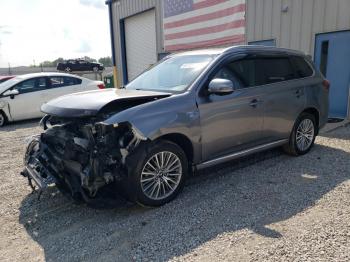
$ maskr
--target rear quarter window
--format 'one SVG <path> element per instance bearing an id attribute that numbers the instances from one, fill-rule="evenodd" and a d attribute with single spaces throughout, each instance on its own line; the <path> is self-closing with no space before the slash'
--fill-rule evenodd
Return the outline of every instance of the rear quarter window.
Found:
<path id="1" fill-rule="evenodd" d="M 303 57 L 299 57 L 295 56 L 296 57 L 292 57 L 291 60 L 295 69 L 297 77 L 299 78 L 303 78 L 312 76 L 313 74 L 313 70 L 309 64 Z"/>
<path id="2" fill-rule="evenodd" d="M 82 83 L 82 79 L 77 78 L 73 77 L 64 77 L 65 86 L 66 84 L 67 86 L 74 85 L 78 85 Z"/>

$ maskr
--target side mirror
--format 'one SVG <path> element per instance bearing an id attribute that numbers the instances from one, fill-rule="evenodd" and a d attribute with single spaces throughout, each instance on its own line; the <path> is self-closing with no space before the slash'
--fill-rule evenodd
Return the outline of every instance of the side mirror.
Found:
<path id="1" fill-rule="evenodd" d="M 19 91 L 16 89 L 11 89 L 13 90 L 8 90 L 3 93 L 2 96 L 5 97 L 10 96 L 11 98 L 17 95 L 19 95 Z"/>
<path id="2" fill-rule="evenodd" d="M 210 94 L 224 95 L 233 93 L 234 91 L 234 87 L 233 82 L 227 79 L 223 79 L 217 78 L 212 80 L 211 80 L 210 84 L 209 82 L 208 90 Z"/>

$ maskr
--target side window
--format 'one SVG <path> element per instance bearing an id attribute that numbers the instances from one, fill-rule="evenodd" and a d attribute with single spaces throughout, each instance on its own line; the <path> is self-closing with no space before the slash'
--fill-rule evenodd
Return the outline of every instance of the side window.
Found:
<path id="1" fill-rule="evenodd" d="M 46 77 L 41 77 L 39 78 L 35 78 L 24 81 L 16 85 L 14 88 L 18 90 L 20 94 L 28 93 L 38 91 L 45 90 L 47 87 Z"/>
<path id="2" fill-rule="evenodd" d="M 254 59 L 243 59 L 229 64 L 230 69 L 235 75 L 242 84 L 242 86 L 246 88 L 248 87 L 252 87 L 258 85 L 257 73 L 258 73 L 256 69 L 256 63 Z"/>
<path id="3" fill-rule="evenodd" d="M 20 83 L 13 88 L 18 90 L 20 94 L 32 92 L 36 91 L 35 90 L 35 84 L 36 80 L 34 79 L 29 79 L 31 80 L 27 80 Z"/>
<path id="4" fill-rule="evenodd" d="M 289 58 L 285 57 L 275 57 L 271 58 L 264 58 L 260 59 L 258 67 L 264 72 L 264 76 L 262 81 L 263 83 L 261 84 L 269 84 L 290 80 L 295 78 L 294 71 L 290 62 Z"/>
<path id="5" fill-rule="evenodd" d="M 233 73 L 229 68 L 227 65 L 226 65 L 219 70 L 214 77 L 215 78 L 226 79 L 231 81 L 234 85 L 235 86 L 241 86 L 237 79 Z"/>
<path id="6" fill-rule="evenodd" d="M 293 64 L 298 78 L 303 78 L 308 77 L 313 75 L 313 70 L 303 57 L 296 56 L 291 58 Z"/>
<path id="7" fill-rule="evenodd" d="M 255 86 L 257 84 L 256 82 L 256 78 L 255 61 L 251 59 L 245 59 L 243 60 L 239 60 L 231 62 L 222 67 L 216 74 L 214 78 L 221 78 L 231 80 L 234 84 L 234 85 L 240 87 L 238 88 L 243 88 Z"/>
<path id="8" fill-rule="evenodd" d="M 71 77 L 64 77 L 64 84 L 65 86 L 78 85 L 82 83 L 82 80 L 77 78 Z"/>
<path id="9" fill-rule="evenodd" d="M 65 85 L 64 82 L 64 78 L 60 76 L 53 76 L 49 77 L 49 78 L 51 86 L 51 88 L 55 88 L 62 87 Z"/>

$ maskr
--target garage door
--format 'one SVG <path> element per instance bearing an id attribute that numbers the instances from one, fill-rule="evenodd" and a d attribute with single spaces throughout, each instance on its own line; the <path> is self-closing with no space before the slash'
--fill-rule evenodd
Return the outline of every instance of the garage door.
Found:
<path id="1" fill-rule="evenodd" d="M 157 61 L 156 48 L 156 35 L 155 14 L 155 10 L 151 10 L 125 19 L 125 34 L 126 54 L 128 77 L 129 82 L 138 75 L 148 68 Z"/>

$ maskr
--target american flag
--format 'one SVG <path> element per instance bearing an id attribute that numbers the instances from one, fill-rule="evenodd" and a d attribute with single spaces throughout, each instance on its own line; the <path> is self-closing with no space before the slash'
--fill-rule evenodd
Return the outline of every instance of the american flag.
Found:
<path id="1" fill-rule="evenodd" d="M 165 51 L 174 51 L 188 49 L 194 49 L 204 47 L 225 45 L 245 42 L 245 0 L 164 0 L 164 20 L 163 18 Z"/>

